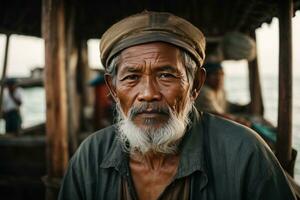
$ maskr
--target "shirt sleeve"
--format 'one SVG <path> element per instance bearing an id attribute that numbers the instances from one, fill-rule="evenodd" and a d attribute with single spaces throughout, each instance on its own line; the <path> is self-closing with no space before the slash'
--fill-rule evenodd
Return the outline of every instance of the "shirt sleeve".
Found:
<path id="1" fill-rule="evenodd" d="M 82 195 L 82 189 L 84 188 L 81 184 L 83 180 L 81 180 L 79 175 L 78 174 L 78 170 L 74 169 L 74 160 L 73 158 L 70 162 L 69 166 L 64 177 L 62 181 L 62 186 L 61 184 L 58 200 L 79 200 L 84 199 Z"/>
<path id="2" fill-rule="evenodd" d="M 278 200 L 296 200 L 296 198 L 294 192 L 293 192 L 291 187 L 287 181 L 283 179 L 283 175 L 281 178 L 278 174 L 274 174 L 274 177 L 270 176 L 266 177 L 266 178 L 261 180 L 253 189 L 253 191 L 249 192 L 249 194 L 247 199 L 256 200 L 263 200 L 267 199 Z"/>
<path id="3" fill-rule="evenodd" d="M 98 150 L 94 149 L 98 147 L 91 145 L 92 139 L 90 138 L 81 143 L 81 144 L 71 159 L 68 167 L 62 182 L 59 194 L 59 200 L 88 200 L 96 198 L 97 189 L 96 185 L 98 174 L 97 170 L 98 168 L 98 162 L 93 159 L 94 157 L 98 157 L 92 154 Z"/>
<path id="4" fill-rule="evenodd" d="M 251 159 L 249 161 L 249 167 L 247 171 L 248 176 L 247 181 L 248 179 L 247 190 L 247 197 L 244 199 L 253 200 L 265 200 L 269 199 L 276 200 L 292 200 L 296 199 L 295 193 L 285 174 L 284 170 L 281 167 L 279 163 L 272 152 L 268 149 L 261 149 L 261 150 L 252 155 Z"/>
<path id="5" fill-rule="evenodd" d="M 23 90 L 19 88 L 17 88 L 14 95 L 15 97 L 16 98 L 20 101 L 22 101 L 23 94 Z"/>

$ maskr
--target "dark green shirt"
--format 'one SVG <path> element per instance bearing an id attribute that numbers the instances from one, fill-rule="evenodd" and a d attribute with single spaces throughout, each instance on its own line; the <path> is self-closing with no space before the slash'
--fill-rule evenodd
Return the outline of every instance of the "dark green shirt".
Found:
<path id="1" fill-rule="evenodd" d="M 284 174 L 279 164 L 274 155 L 258 135 L 250 129 L 219 117 L 207 114 L 200 116 L 194 111 L 192 122 L 185 135 L 180 145 L 180 160 L 178 170 L 174 181 L 189 176 L 189 199 L 194 200 L 211 200 L 215 199 L 222 200 L 236 200 L 240 199 L 245 200 L 249 199 L 254 200 L 260 199 L 265 200 L 286 200 L 295 199 L 294 193 L 290 187 Z M 116 126 L 115 125 L 99 131 L 87 138 L 81 145 L 71 160 L 60 190 L 59 199 L 70 200 L 76 200 L 80 199 L 89 200 L 104 200 L 113 199 L 120 200 L 122 195 L 122 179 L 131 180 L 127 154 L 123 152 L 118 137 Z M 133 199 L 137 199 L 133 184 L 129 184 L 129 191 Z"/>

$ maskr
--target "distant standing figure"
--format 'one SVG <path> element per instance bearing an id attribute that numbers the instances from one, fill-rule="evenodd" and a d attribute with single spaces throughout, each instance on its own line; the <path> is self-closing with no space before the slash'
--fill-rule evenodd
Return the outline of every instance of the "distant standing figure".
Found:
<path id="1" fill-rule="evenodd" d="M 20 107 L 22 103 L 22 93 L 21 88 L 17 87 L 17 83 L 15 79 L 7 79 L 5 82 L 5 87 L 3 95 L 2 109 L 3 113 L 3 117 L 5 121 L 5 127 L 6 133 L 19 133 L 21 129 L 21 125 L 22 121 L 20 113 Z"/>

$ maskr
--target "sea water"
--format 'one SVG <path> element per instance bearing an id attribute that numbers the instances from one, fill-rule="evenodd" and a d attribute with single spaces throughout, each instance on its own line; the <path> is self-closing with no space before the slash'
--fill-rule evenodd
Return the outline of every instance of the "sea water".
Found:
<path id="1" fill-rule="evenodd" d="M 45 93 L 44 89 L 40 87 L 25 89 L 23 91 L 23 104 L 21 110 L 23 121 L 22 127 L 24 128 L 44 122 L 45 120 Z M 263 99 L 265 110 L 265 118 L 271 122 L 275 125 L 277 124 L 278 93 L 278 80 L 276 76 L 265 76 L 261 78 L 261 82 L 263 94 Z M 295 170 L 295 176 L 296 180 L 300 183 L 300 88 L 300 77 L 293 77 L 293 125 L 292 129 L 293 137 L 293 147 L 299 152 L 296 163 Z M 250 98 L 248 86 L 248 79 L 246 75 L 231 75 L 227 74 L 225 81 L 225 88 L 227 92 L 227 96 L 230 101 L 239 103 L 244 104 L 249 102 Z M 0 134 L 4 134 L 4 124 L 3 120 L 0 120 Z"/>

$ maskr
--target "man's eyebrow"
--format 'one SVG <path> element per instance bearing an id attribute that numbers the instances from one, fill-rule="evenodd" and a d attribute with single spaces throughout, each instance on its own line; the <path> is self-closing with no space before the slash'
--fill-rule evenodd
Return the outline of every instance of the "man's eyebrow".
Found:
<path id="1" fill-rule="evenodd" d="M 140 67 L 134 66 L 127 66 L 123 67 L 120 71 L 121 73 L 124 72 L 122 73 L 127 72 L 141 72 L 142 69 Z"/>
<path id="2" fill-rule="evenodd" d="M 177 68 L 173 66 L 169 65 L 165 65 L 167 66 L 162 66 L 157 68 L 156 71 L 164 71 L 173 72 L 177 72 Z"/>

